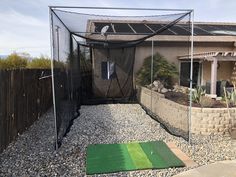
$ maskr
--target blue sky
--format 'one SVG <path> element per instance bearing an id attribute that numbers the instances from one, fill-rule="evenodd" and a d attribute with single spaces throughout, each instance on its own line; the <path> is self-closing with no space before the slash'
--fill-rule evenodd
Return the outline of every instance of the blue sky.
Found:
<path id="1" fill-rule="evenodd" d="M 131 7 L 154 8 L 167 8 L 194 9 L 195 13 L 195 21 L 231 22 L 236 22 L 236 0 L 198 0 L 193 1 L 187 0 L 147 0 L 143 1 L 139 0 L 70 0 L 7 0 L 0 0 L 0 55 L 6 55 L 14 51 L 19 52 L 27 52 L 34 56 L 38 56 L 42 54 L 50 56 L 50 40 L 48 16 L 48 5 L 55 5 L 78 6 L 90 6 L 113 7 Z"/>

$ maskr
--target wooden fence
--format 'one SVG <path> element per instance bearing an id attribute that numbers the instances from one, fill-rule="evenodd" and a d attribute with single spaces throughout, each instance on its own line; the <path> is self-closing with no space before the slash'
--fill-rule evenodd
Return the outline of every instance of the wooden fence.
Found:
<path id="1" fill-rule="evenodd" d="M 8 146 L 8 144 L 16 139 L 17 135 L 22 133 L 28 128 L 44 113 L 52 106 L 52 98 L 51 77 L 42 77 L 46 75 L 50 75 L 50 70 L 34 69 L 24 69 L 18 70 L 0 70 L 0 153 Z"/>

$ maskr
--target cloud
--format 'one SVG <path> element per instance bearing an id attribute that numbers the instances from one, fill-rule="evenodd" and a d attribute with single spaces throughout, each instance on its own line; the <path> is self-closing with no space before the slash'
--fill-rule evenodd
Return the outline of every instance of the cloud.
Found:
<path id="1" fill-rule="evenodd" d="M 48 52 L 46 53 L 49 54 L 49 25 L 47 21 L 44 21 L 33 16 L 23 14 L 16 11 L 16 10 L 11 9 L 6 12 L 0 12 L 0 21 L 2 25 L 1 24 L 0 33 L 0 52 L 5 54 L 9 54 L 13 51 L 22 51 L 29 52 L 33 55 L 38 55 L 44 52 Z"/>
<path id="2" fill-rule="evenodd" d="M 98 0 L 94 1 L 74 0 L 69 0 L 65 1 L 59 0 L 39 0 L 35 1 L 23 0 L 0 0 L 0 54 L 3 53 L 7 54 L 14 49 L 29 51 L 33 55 L 38 55 L 44 52 L 49 55 L 50 36 L 49 32 L 48 5 L 82 6 L 124 7 L 161 8 L 168 8 L 195 9 L 195 21 L 227 21 L 236 22 L 236 17 L 235 12 L 236 4 L 236 0 L 209 0 L 201 1 L 177 0 L 162 1 L 164 0 L 149 0 L 145 1 L 135 0 Z M 143 12 L 137 15 L 144 15 Z M 118 15 L 117 13 L 111 15 Z M 96 11 L 89 11 L 92 12 Z"/>
<path id="3" fill-rule="evenodd" d="M 1 13 L 0 11 L 0 21 L 5 25 L 11 25 L 11 27 L 16 27 L 20 25 L 21 26 L 25 25 L 33 27 L 33 26 L 38 27 L 46 26 L 45 25 L 45 21 L 39 20 L 39 19 L 32 16 L 22 14 L 12 9 L 13 10 L 11 10 L 7 12 Z"/>

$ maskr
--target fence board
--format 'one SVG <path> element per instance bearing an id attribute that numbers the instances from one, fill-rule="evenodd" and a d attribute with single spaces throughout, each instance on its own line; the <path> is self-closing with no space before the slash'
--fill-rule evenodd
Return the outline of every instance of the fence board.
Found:
<path id="1" fill-rule="evenodd" d="M 44 113 L 52 106 L 52 95 L 51 76 L 43 79 L 38 79 L 42 76 L 42 72 L 44 72 L 44 75 L 49 75 L 51 74 L 50 70 L 34 69 L 24 69 L 20 70 L 0 70 L 0 153 L 7 147 L 9 143 L 15 140 L 18 135 L 22 133 L 27 129 Z"/>

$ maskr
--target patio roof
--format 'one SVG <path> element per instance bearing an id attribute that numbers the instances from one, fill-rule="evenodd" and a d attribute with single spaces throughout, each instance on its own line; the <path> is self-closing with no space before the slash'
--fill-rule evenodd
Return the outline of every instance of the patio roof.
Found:
<path id="1" fill-rule="evenodd" d="M 211 94 L 216 94 L 216 90 L 217 74 L 218 61 L 236 61 L 236 51 L 213 51 L 211 52 L 205 52 L 193 54 L 193 59 L 196 60 L 201 60 L 210 61 L 211 63 Z M 179 56 L 178 59 L 181 60 L 190 60 L 191 56 L 192 55 L 185 55 L 183 56 Z"/>
<path id="2" fill-rule="evenodd" d="M 218 61 L 236 61 L 236 51 L 209 51 L 211 52 L 207 52 L 197 53 L 193 54 L 193 59 L 204 60 L 209 61 L 213 61 L 215 57 L 217 60 Z M 184 56 L 179 56 L 178 59 L 181 60 L 190 60 L 191 56 L 189 55 L 182 55 Z"/>

